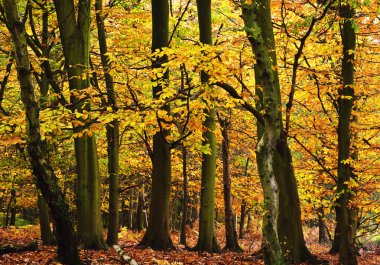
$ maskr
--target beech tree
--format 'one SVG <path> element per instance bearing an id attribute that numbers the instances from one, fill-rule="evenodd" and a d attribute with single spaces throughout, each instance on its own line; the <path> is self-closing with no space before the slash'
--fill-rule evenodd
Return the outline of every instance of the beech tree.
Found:
<path id="1" fill-rule="evenodd" d="M 13 40 L 16 59 L 18 78 L 21 90 L 21 96 L 25 109 L 27 126 L 28 142 L 28 152 L 30 156 L 33 173 L 37 180 L 37 185 L 49 206 L 57 228 L 56 235 L 58 246 L 57 254 L 60 261 L 65 264 L 81 264 L 78 253 L 76 236 L 73 224 L 68 213 L 69 207 L 58 185 L 57 177 L 52 167 L 48 164 L 48 160 L 45 147 L 47 143 L 41 139 L 39 115 L 39 105 L 36 99 L 32 77 L 29 56 L 27 48 L 26 32 L 25 27 L 26 17 L 20 18 L 16 1 L 12 0 L 3 0 L 3 7 L 6 18 L 5 22 Z"/>
<path id="2" fill-rule="evenodd" d="M 90 31 L 91 0 L 79 0 L 77 8 L 73 0 L 65 1 L 55 0 L 54 3 L 58 19 L 60 34 L 65 61 L 65 68 L 67 72 L 71 94 L 71 104 L 70 108 L 74 111 L 79 113 L 88 112 L 91 107 L 84 90 L 90 86 L 89 73 Z M 96 141 L 94 135 L 83 131 L 83 126 L 74 126 L 74 133 L 79 133 L 83 135 L 75 138 L 75 154 L 78 174 L 77 181 L 78 234 L 81 242 L 86 248 L 93 248 L 97 249 L 106 247 L 103 237 L 103 229 L 100 208 L 100 180 Z M 85 123 L 88 119 L 86 114 L 82 116 Z"/>
<path id="3" fill-rule="evenodd" d="M 107 239 L 106 241 L 108 245 L 112 245 L 117 244 L 118 240 L 119 220 L 119 141 L 119 121 L 115 118 L 111 123 L 106 125 L 107 143 L 107 151 L 109 183 L 109 211 L 108 226 Z M 109 55 L 106 53 L 108 52 L 106 34 L 104 23 L 103 4 L 103 0 L 97 0 L 95 3 L 96 18 L 101 61 L 103 70 L 106 88 L 107 100 L 107 106 L 111 107 L 114 111 L 117 109 L 115 92 L 113 82 L 113 78 L 110 73 L 111 67 Z"/>
<path id="4" fill-rule="evenodd" d="M 342 20 L 341 25 L 341 35 L 343 48 L 342 69 L 342 88 L 339 89 L 338 108 L 338 166 L 337 187 L 336 192 L 338 197 L 335 208 L 336 212 L 336 222 L 337 220 L 335 235 L 332 252 L 338 251 L 340 263 L 346 265 L 353 265 L 357 264 L 356 251 L 354 245 L 355 230 L 354 229 L 356 220 L 355 215 L 355 210 L 350 205 L 350 201 L 354 199 L 352 191 L 349 186 L 350 181 L 355 180 L 355 174 L 352 166 L 349 161 L 352 156 L 352 139 L 351 122 L 353 118 L 352 112 L 355 101 L 355 87 L 354 83 L 355 73 L 354 65 L 356 46 L 355 22 L 354 18 L 355 12 L 354 8 L 350 2 L 339 1 L 339 14 Z"/>
<path id="5" fill-rule="evenodd" d="M 206 145 L 210 148 L 209 153 L 202 153 L 202 167 L 201 172 L 202 176 L 201 181 L 201 195 L 199 223 L 199 235 L 197 244 L 194 249 L 201 251 L 216 252 L 220 252 L 215 233 L 215 208 L 215 193 L 216 149 L 216 140 L 215 135 L 216 121 L 216 110 L 212 105 L 203 110 L 206 117 L 204 122 L 202 125 L 204 129 L 202 145 Z M 200 36 L 200 42 L 205 45 L 212 45 L 211 14 L 211 0 L 197 0 L 198 19 Z M 209 78 L 207 72 L 201 72 L 201 81 L 204 86 L 209 86 Z M 205 88 L 209 90 L 213 88 Z"/>
<path id="6" fill-rule="evenodd" d="M 297 185 L 292 164 L 292 157 L 284 130 L 281 111 L 281 105 L 280 86 L 277 67 L 276 52 L 271 16 L 270 0 L 261 0 L 248 3 L 242 3 L 242 17 L 244 21 L 246 33 L 251 44 L 256 61 L 254 66 L 258 100 L 256 104 L 256 109 L 263 113 L 263 120 L 258 122 L 257 130 L 259 142 L 257 148 L 257 163 L 264 194 L 264 209 L 266 213 L 263 217 L 263 246 L 265 259 L 267 264 L 283 264 L 287 260 L 294 263 L 306 261 L 316 262 L 316 258 L 307 249 L 303 235 L 301 219 L 301 215 Z"/>
<path id="7" fill-rule="evenodd" d="M 161 129 L 161 131 L 156 133 L 153 137 L 153 149 L 150 154 L 152 163 L 152 191 L 150 203 L 150 210 L 148 226 L 140 245 L 160 250 L 174 248 L 169 232 L 169 203 L 171 180 L 171 154 L 170 145 L 166 139 L 170 132 L 168 129 Z M 169 37 L 169 4 L 168 0 L 152 0 L 152 52 L 167 46 Z M 153 87 L 153 98 L 158 99 L 165 85 L 168 82 L 169 74 L 166 70 L 162 77 L 155 80 L 158 84 Z M 167 56 L 163 56 L 154 59 L 152 63 L 152 68 L 160 68 L 167 60 Z M 169 110 L 169 105 L 165 105 L 161 108 L 168 112 Z M 159 119 L 156 122 L 161 123 L 166 121 Z"/>

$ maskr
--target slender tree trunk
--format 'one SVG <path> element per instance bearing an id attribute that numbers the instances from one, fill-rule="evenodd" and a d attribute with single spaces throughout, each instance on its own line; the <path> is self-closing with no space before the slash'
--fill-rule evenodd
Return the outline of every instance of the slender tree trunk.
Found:
<path id="1" fill-rule="evenodd" d="M 319 240 L 318 240 L 320 244 L 322 244 L 328 242 L 328 239 L 326 233 L 327 232 L 326 230 L 324 218 L 324 211 L 323 207 L 320 207 L 318 210 L 318 220 L 319 236 Z"/>
<path id="2" fill-rule="evenodd" d="M 25 109 L 27 126 L 28 142 L 28 150 L 31 160 L 33 173 L 37 180 L 37 185 L 49 206 L 57 227 L 57 231 L 56 235 L 58 244 L 58 251 L 57 249 L 58 258 L 62 263 L 72 265 L 81 264 L 77 248 L 77 241 L 73 224 L 69 216 L 69 208 L 58 185 L 58 180 L 54 171 L 48 163 L 47 157 L 43 147 L 47 144 L 41 140 L 39 116 L 39 107 L 35 97 L 31 74 L 30 63 L 27 47 L 25 25 L 21 21 L 18 15 L 19 14 L 15 0 L 3 0 L 3 3 L 7 21 L 6 25 L 12 35 L 12 39 L 15 47 L 18 77 L 21 89 L 21 96 Z"/>
<path id="3" fill-rule="evenodd" d="M 117 120 L 115 120 L 106 126 L 107 134 L 108 171 L 109 179 L 109 218 L 108 223 L 107 244 L 112 245 L 117 244 L 118 240 L 119 218 L 119 143 L 119 124 Z M 113 79 L 110 73 L 110 69 L 111 67 L 107 49 L 106 34 L 102 9 L 103 1 L 101 0 L 96 0 L 95 5 L 97 27 L 101 61 L 103 69 L 105 80 L 107 95 L 107 104 L 114 109 L 116 109 L 116 99 L 114 90 Z"/>
<path id="4" fill-rule="evenodd" d="M 174 247 L 170 237 L 169 224 L 169 204 L 171 180 L 171 152 L 169 144 L 164 137 L 169 135 L 170 131 L 163 129 L 163 131 L 156 133 L 153 137 L 153 151 L 151 155 L 152 165 L 152 192 L 150 206 L 150 212 L 148 226 L 143 238 L 140 243 L 141 246 L 150 247 L 157 250 L 171 249 Z M 168 46 L 169 30 L 169 5 L 168 0 L 152 0 L 152 51 Z M 161 68 L 163 63 L 167 62 L 167 57 L 163 56 L 152 61 L 153 68 Z M 160 93 L 163 89 L 162 85 L 158 85 L 153 88 L 153 96 L 155 99 L 159 98 Z M 164 82 L 168 82 L 169 74 L 167 70 L 160 81 Z M 169 113 L 169 106 L 167 105 L 162 108 Z M 159 123 L 164 121 L 158 120 Z"/>
<path id="5" fill-rule="evenodd" d="M 85 132 L 83 136 L 75 138 L 75 152 L 78 176 L 77 202 L 78 214 L 78 232 L 81 243 L 85 248 L 100 249 L 106 246 L 103 236 L 103 230 L 100 207 L 101 201 L 100 180 L 96 141 L 94 134 L 88 136 Z M 88 72 L 89 66 L 90 32 L 90 23 L 91 1 L 87 0 L 80 0 L 76 8 L 73 0 L 54 0 L 62 44 L 65 60 L 65 64 L 68 74 L 70 91 L 77 92 L 89 87 L 89 76 Z M 72 93 L 71 96 L 71 102 L 73 109 L 80 113 L 90 110 L 90 103 Z M 74 127 L 74 133 L 82 133 L 82 127 Z M 83 122 L 88 121 L 83 118 Z"/>
<path id="6" fill-rule="evenodd" d="M 15 226 L 16 216 L 16 204 L 17 202 L 16 191 L 17 190 L 13 189 L 11 191 L 11 199 L 10 216 L 9 225 L 11 226 Z"/>
<path id="7" fill-rule="evenodd" d="M 144 194 L 143 189 L 138 191 L 138 199 L 136 215 L 136 221 L 135 228 L 138 232 L 139 231 L 143 230 L 144 226 L 144 215 L 143 217 L 145 204 L 144 198 Z"/>
<path id="8" fill-rule="evenodd" d="M 239 239 L 243 239 L 244 235 L 244 228 L 246 212 L 246 202 L 247 201 L 243 200 L 241 206 L 241 211 L 239 225 Z"/>
<path id="9" fill-rule="evenodd" d="M 252 217 L 251 213 L 248 213 L 247 222 L 246 230 L 247 232 L 251 231 L 252 221 Z"/>
<path id="10" fill-rule="evenodd" d="M 16 201 L 16 191 L 12 186 L 10 193 L 11 191 L 11 196 L 7 205 L 6 212 L 5 221 L 4 226 L 12 225 L 11 222 L 12 217 L 10 217 L 10 215 L 12 216 L 12 212 L 14 212 Z"/>
<path id="11" fill-rule="evenodd" d="M 37 204 L 39 211 L 40 228 L 41 234 L 42 243 L 45 245 L 56 245 L 56 241 L 50 226 L 49 209 L 42 195 L 39 194 Z M 47 6 L 47 2 L 43 2 L 42 24 L 41 45 L 42 54 L 44 58 L 50 58 L 48 43 L 49 31 L 48 33 L 49 16 L 49 12 Z M 40 91 L 41 96 L 40 99 L 40 103 L 41 109 L 45 109 L 46 107 L 47 100 L 49 88 L 49 82 L 48 78 L 46 74 L 46 63 L 44 60 L 42 67 L 44 71 L 41 82 Z"/>
<path id="12" fill-rule="evenodd" d="M 199 235 L 197 244 L 194 249 L 199 251 L 216 252 L 220 251 L 217 241 L 215 231 L 215 189 L 216 153 L 215 124 L 216 113 L 214 107 L 210 106 L 204 112 L 206 117 L 203 126 L 206 130 L 203 134 L 203 141 L 202 145 L 209 145 L 211 154 L 202 154 L 202 164 L 201 195 L 201 199 L 199 223 Z M 200 42 L 208 45 L 212 45 L 211 16 L 211 0 L 197 0 L 198 17 L 200 36 Z M 201 72 L 201 81 L 204 85 L 208 85 L 209 77 L 205 72 Z"/>
<path id="13" fill-rule="evenodd" d="M 134 216 L 134 201 L 135 189 L 131 189 L 130 191 L 129 202 L 128 219 L 128 228 L 130 229 L 134 229 L 133 214 Z"/>
<path id="14" fill-rule="evenodd" d="M 183 190 L 182 211 L 181 229 L 180 238 L 180 243 L 186 246 L 187 245 L 186 240 L 186 227 L 188 216 L 187 211 L 188 213 L 188 205 L 187 207 L 188 201 L 188 195 L 187 186 L 188 182 L 187 177 L 187 151 L 186 146 L 182 145 L 182 159 L 183 179 Z"/>
<path id="15" fill-rule="evenodd" d="M 339 92 L 338 104 L 339 108 L 338 137 L 338 174 L 337 187 L 336 191 L 338 195 L 336 210 L 336 215 L 337 223 L 336 234 L 339 241 L 338 245 L 339 251 L 339 260 L 341 264 L 348 265 L 353 265 L 357 264 L 357 260 L 355 250 L 353 244 L 353 232 L 350 220 L 351 210 L 349 204 L 351 198 L 349 186 L 348 184 L 353 176 L 352 167 L 347 161 L 350 157 L 351 139 L 350 125 L 352 117 L 352 110 L 355 98 L 354 89 L 354 65 L 356 42 L 356 36 L 354 26 L 354 10 L 349 3 L 344 3 L 340 2 L 340 15 L 343 20 L 341 27 L 341 34 L 343 46 L 342 75 L 343 81 L 343 85 Z"/>
<path id="16" fill-rule="evenodd" d="M 40 227 L 42 243 L 45 245 L 56 245 L 55 237 L 54 236 L 52 232 L 50 224 L 49 211 L 48 205 L 46 203 L 43 197 L 44 196 L 38 195 L 38 200 L 37 202 L 39 211 L 39 215 Z"/>
<path id="17" fill-rule="evenodd" d="M 258 136 L 260 140 L 257 151 L 257 162 L 264 193 L 264 206 L 268 208 L 264 210 L 270 214 L 265 215 L 263 229 L 265 244 L 274 249 L 268 252 L 281 256 L 290 262 L 295 263 L 306 261 L 315 263 L 318 259 L 308 251 L 303 235 L 300 206 L 297 185 L 292 164 L 292 158 L 284 132 L 282 121 L 281 106 L 280 87 L 277 68 L 274 37 L 271 18 L 270 0 L 259 0 L 251 3 L 242 5 L 243 17 L 247 34 L 256 58 L 255 75 L 257 87 L 256 92 L 258 99 L 256 106 L 259 111 L 265 111 L 264 124 L 258 123 Z M 265 232 L 271 238 L 266 239 Z M 281 252 L 278 251 L 278 246 L 281 246 Z"/>
<path id="18" fill-rule="evenodd" d="M 226 243 L 224 249 L 233 251 L 238 252 L 242 251 L 241 247 L 239 246 L 237 232 L 234 220 L 234 216 L 232 204 L 231 193 L 231 184 L 230 165 L 229 142 L 229 122 L 225 120 L 220 122 L 222 129 L 222 150 L 223 172 L 223 181 L 224 203 L 225 209 L 224 213 L 225 217 Z"/>

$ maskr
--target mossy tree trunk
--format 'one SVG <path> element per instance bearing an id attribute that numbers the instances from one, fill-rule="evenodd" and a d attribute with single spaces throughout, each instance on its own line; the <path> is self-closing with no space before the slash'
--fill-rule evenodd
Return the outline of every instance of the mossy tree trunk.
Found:
<path id="1" fill-rule="evenodd" d="M 194 249 L 200 251 L 215 252 L 219 252 L 220 249 L 217 242 L 215 230 L 215 193 L 216 149 L 215 129 L 216 125 L 216 112 L 212 105 L 203 110 L 206 117 L 202 125 L 204 126 L 203 140 L 202 145 L 209 145 L 210 150 L 210 154 L 202 153 L 202 167 L 201 172 L 202 176 L 201 181 L 201 195 L 199 223 L 199 235 L 197 244 Z M 197 0 L 198 19 L 200 36 L 200 42 L 207 45 L 212 45 L 211 14 L 211 0 Z M 209 77 L 205 72 L 201 72 L 201 81 L 204 85 L 208 86 Z"/>
<path id="2" fill-rule="evenodd" d="M 140 243 L 141 246 L 150 247 L 157 250 L 171 249 L 174 248 L 170 235 L 169 226 L 169 204 L 171 180 L 171 152 L 169 143 L 165 139 L 171 132 L 165 129 L 157 133 L 153 137 L 153 150 L 151 154 L 152 166 L 152 191 L 150 205 L 150 212 L 148 226 L 143 238 Z M 169 30 L 169 5 L 168 0 L 152 0 L 152 51 L 168 46 Z M 158 85 L 153 88 L 153 98 L 158 99 L 160 94 L 163 89 L 162 83 L 168 82 L 169 74 L 166 70 Z M 167 56 L 153 59 L 152 68 L 161 68 L 163 63 L 167 62 Z M 169 106 L 165 105 L 163 109 L 169 112 Z M 158 120 L 159 123 L 166 121 Z"/>
<path id="3" fill-rule="evenodd" d="M 41 236 L 42 242 L 45 245 L 56 245 L 56 241 L 50 226 L 49 208 L 44 199 L 42 195 L 39 194 L 38 197 L 37 204 L 39 212 L 39 216 Z M 44 58 L 50 58 L 50 55 L 48 43 L 49 34 L 48 30 L 49 20 L 49 12 L 47 6 L 47 2 L 42 2 L 42 21 L 41 48 L 42 54 Z M 40 85 L 40 107 L 42 110 L 46 108 L 47 99 L 49 90 L 49 81 L 47 75 L 45 74 L 46 70 L 46 65 L 45 61 L 42 65 L 44 71 Z"/>
<path id="4" fill-rule="evenodd" d="M 106 125 L 107 137 L 108 170 L 109 180 L 109 211 L 108 228 L 107 239 L 106 241 L 108 245 L 113 245 L 118 243 L 119 215 L 119 170 L 119 123 L 117 119 Z M 106 37 L 106 33 L 102 8 L 103 2 L 102 0 L 96 0 L 95 5 L 97 27 L 101 61 L 103 69 L 107 95 L 107 105 L 112 107 L 113 111 L 117 109 L 116 102 L 116 98 L 114 88 L 112 75 L 110 74 L 111 66 L 109 57 L 107 53 L 108 51 Z"/>
<path id="5" fill-rule="evenodd" d="M 75 95 L 89 87 L 89 60 L 90 38 L 90 24 L 91 0 L 79 0 L 76 8 L 74 0 L 54 0 L 64 55 L 65 61 L 65 65 L 68 75 L 69 85 L 71 92 L 71 103 L 73 110 L 80 113 L 90 109 L 90 103 Z M 94 134 L 90 135 L 84 134 L 83 136 L 75 138 L 75 152 L 78 176 L 77 183 L 78 232 L 81 243 L 85 248 L 100 249 L 106 246 L 104 241 L 100 207 L 100 180 L 96 141 Z M 78 133 L 82 132 L 82 127 L 74 127 L 74 132 Z"/>
<path id="6" fill-rule="evenodd" d="M 39 105 L 35 96 L 31 73 L 30 62 L 27 47 L 25 25 L 19 15 L 16 1 L 12 0 L 3 0 L 3 4 L 6 16 L 6 25 L 11 34 L 14 45 L 16 58 L 18 77 L 21 89 L 21 98 L 25 107 L 28 141 L 28 152 L 30 156 L 33 173 L 37 180 L 37 185 L 50 208 L 51 212 L 56 224 L 56 236 L 58 244 L 57 256 L 60 261 L 65 264 L 75 265 L 81 263 L 78 253 L 76 236 L 72 221 L 69 214 L 69 207 L 64 198 L 63 194 L 58 185 L 58 180 L 53 169 L 48 163 L 48 159 L 45 150 L 46 142 L 42 141 L 40 132 L 39 109 Z"/>
<path id="7" fill-rule="evenodd" d="M 269 237 L 264 244 L 264 251 L 267 244 L 273 250 L 267 252 L 267 263 L 272 259 L 277 259 L 269 253 L 276 253 L 275 256 L 281 256 L 290 262 L 297 263 L 305 261 L 316 262 L 316 258 L 308 250 L 305 243 L 302 230 L 300 206 L 297 185 L 292 164 L 292 158 L 284 132 L 282 120 L 281 107 L 280 87 L 277 69 L 274 37 L 271 18 L 270 0 L 260 0 L 247 4 L 243 4 L 242 9 L 246 32 L 256 58 L 255 73 L 258 100 L 256 106 L 258 110 L 264 112 L 264 124 L 258 123 L 258 136 L 260 140 L 257 150 L 257 163 L 263 187 L 266 211 L 271 216 L 264 216 L 264 222 L 263 231 L 265 240 L 265 232 Z M 282 263 L 281 259 L 272 262 Z M 282 246 L 279 253 L 278 246 Z"/>

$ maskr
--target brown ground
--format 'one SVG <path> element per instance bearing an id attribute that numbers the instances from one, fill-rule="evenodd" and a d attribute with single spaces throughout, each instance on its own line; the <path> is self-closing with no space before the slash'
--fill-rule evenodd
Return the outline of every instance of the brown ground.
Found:
<path id="1" fill-rule="evenodd" d="M 142 249 L 137 246 L 139 240 L 142 236 L 142 233 L 135 233 L 131 231 L 122 230 L 120 234 L 120 240 L 119 244 L 127 255 L 131 256 L 140 264 L 178 265 L 183 264 L 216 264 L 220 265 L 227 264 L 264 264 L 262 260 L 257 260 L 252 254 L 258 250 L 260 245 L 260 237 L 258 233 L 247 233 L 244 239 L 239 242 L 244 249 L 246 251 L 242 253 L 235 253 L 227 252 L 219 254 L 212 254 L 192 252 L 183 249 L 185 247 L 178 244 L 178 233 L 173 233 L 172 238 L 176 245 L 177 250 L 167 252 L 163 251 L 154 251 L 150 249 Z M 8 265 L 25 264 L 60 264 L 55 261 L 56 255 L 56 248 L 39 245 L 38 250 L 13 254 L 5 254 L 0 257 L 0 264 Z M 17 228 L 13 227 L 0 229 L 0 246 L 11 244 L 16 245 L 26 244 L 34 240 L 39 240 L 39 230 L 38 226 L 29 226 L 22 228 Z M 82 260 L 87 264 L 123 264 L 118 255 L 113 249 L 100 251 L 86 250 L 80 250 Z M 330 261 L 330 264 L 336 265 L 339 257 L 327 254 L 328 250 L 328 246 L 309 243 L 310 250 L 321 258 Z M 362 252 L 359 258 L 359 264 L 366 265 L 380 265 L 380 250 L 375 250 Z M 195 245 L 197 237 L 197 231 L 188 229 L 188 244 L 191 246 Z M 223 231 L 218 231 L 218 237 L 220 245 L 224 246 Z M 310 232 L 307 238 L 307 242 L 313 242 L 314 233 Z"/>

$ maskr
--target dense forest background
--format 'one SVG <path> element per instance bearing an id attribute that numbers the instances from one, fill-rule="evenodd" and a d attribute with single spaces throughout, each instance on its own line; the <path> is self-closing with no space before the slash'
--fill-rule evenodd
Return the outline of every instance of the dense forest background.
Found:
<path id="1" fill-rule="evenodd" d="M 211 264 L 230 264 L 238 262 L 274 264 L 338 262 L 342 264 L 378 264 L 380 212 L 380 2 L 363 0 L 248 0 L 244 1 L 210 0 L 95 1 L 85 0 L 1 0 L 0 10 L 0 217 L 5 238 L 24 233 L 26 238 L 40 236 L 44 245 L 57 245 L 57 257 L 63 264 L 98 263 L 78 253 L 78 248 L 103 250 L 92 254 L 97 259 L 107 257 L 106 246 L 120 245 L 136 262 L 143 262 L 149 248 L 177 253 L 155 259 L 157 263 L 167 260 L 187 263 L 176 251 L 184 249 L 191 265 L 196 259 L 189 250 L 210 253 L 228 252 L 221 261 L 212 260 L 200 262 Z M 12 246 L 5 239 L 0 250 L 22 251 L 24 247 L 39 247 L 16 236 Z M 13 259 L 11 255 L 0 258 L 9 263 Z M 29 226 L 23 231 L 8 226 Z M 116 256 L 109 264 L 120 263 Z M 37 224 L 41 234 L 33 234 Z M 376 255 L 366 260 L 368 252 Z"/>

